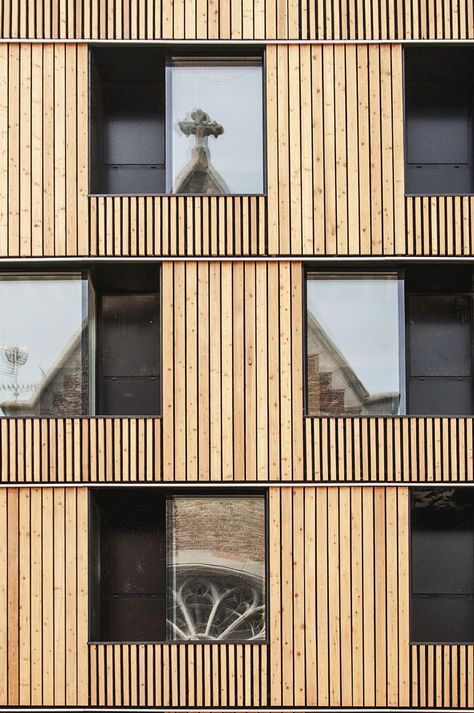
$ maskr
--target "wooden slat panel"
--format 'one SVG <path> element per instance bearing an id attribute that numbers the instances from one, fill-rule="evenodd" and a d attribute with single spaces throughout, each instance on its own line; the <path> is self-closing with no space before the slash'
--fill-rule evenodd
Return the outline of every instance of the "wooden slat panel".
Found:
<path id="1" fill-rule="evenodd" d="M 144 418 L 130 419 L 115 419 L 92 418 L 88 419 L 25 419 L 0 421 L 0 483 L 37 482 L 93 482 L 158 481 L 162 480 L 161 443 L 161 419 Z M 25 449 L 22 435 L 25 431 L 31 434 L 28 448 Z M 20 469 L 16 465 L 20 463 L 25 467 Z"/>
<path id="2" fill-rule="evenodd" d="M 409 513 L 407 488 L 362 488 L 354 486 L 350 489 L 317 487 L 313 488 L 270 489 L 270 572 L 271 660 L 277 671 L 271 678 L 271 705 L 306 706 L 372 706 L 375 701 L 381 706 L 407 705 L 409 694 L 408 585 L 408 543 Z M 303 619 L 305 623 L 304 649 L 299 631 Z"/>
<path id="3" fill-rule="evenodd" d="M 268 686 L 265 678 L 262 685 L 251 685 L 255 680 L 255 672 L 268 671 L 268 648 L 266 644 L 221 644 L 217 646 L 196 643 L 183 645 L 169 644 L 93 644 L 89 645 L 89 663 L 92 681 L 90 706 L 119 706 L 136 705 L 153 707 L 172 706 L 184 707 L 194 704 L 216 707 L 226 705 L 237 694 L 238 705 L 262 707 L 268 704 Z M 102 671 L 107 672 L 107 685 L 100 685 Z M 93 683 L 98 671 L 99 686 Z M 113 681 L 120 683 L 114 686 Z"/>
<path id="4" fill-rule="evenodd" d="M 200 392 L 192 423 L 183 408 L 180 417 L 187 454 L 176 462 L 166 455 L 167 441 L 172 455 L 174 425 L 177 417 L 172 398 L 164 418 L 115 419 L 111 418 L 69 419 L 69 425 L 62 419 L 0 419 L 0 483 L 39 482 L 137 482 L 229 480 L 268 481 L 288 480 L 401 483 L 446 482 L 474 482 L 473 446 L 474 438 L 474 419 L 465 417 L 453 418 L 414 417 L 346 418 L 309 418 L 299 421 L 298 392 L 292 391 L 283 398 L 289 400 L 287 420 L 273 419 L 260 411 L 258 399 L 246 397 L 236 418 L 232 400 L 221 394 L 218 406 L 225 418 L 231 418 L 231 429 L 222 441 L 222 430 L 216 436 L 216 458 L 210 462 L 209 420 L 212 406 L 209 391 Z M 255 361 L 246 365 L 246 370 L 254 369 L 257 385 L 268 380 L 269 398 L 274 398 L 271 372 L 267 371 L 271 354 L 257 352 Z M 208 364 L 210 343 L 207 335 L 188 355 L 201 367 L 201 359 Z M 257 441 L 248 456 L 245 451 L 242 429 L 244 423 Z M 224 379 L 225 359 L 217 364 L 219 383 Z M 162 429 L 165 448 L 165 460 L 162 464 Z M 188 366 L 184 358 L 179 367 L 184 373 Z M 263 322 L 257 319 L 255 323 L 257 334 Z M 196 447 L 194 431 L 197 427 L 199 435 Z M 200 382 L 210 374 L 200 372 Z M 25 433 L 29 434 L 28 446 L 25 450 Z M 224 348 L 232 353 L 232 342 Z M 199 470 L 195 465 L 199 448 Z M 282 433 L 284 449 L 280 455 Z M 282 392 L 276 389 L 276 394 L 280 399 Z M 278 354 L 276 372 L 278 384 Z M 198 302 L 199 311 L 205 306 Z"/>
<path id="5" fill-rule="evenodd" d="M 210 0 L 208 7 L 200 0 L 165 0 L 158 2 L 146 0 L 95 0 L 82 4 L 72 0 L 25 0 L 15 3 L 10 0 L 1 0 L 2 36 L 15 38 L 172 39 L 260 39 L 266 38 L 293 39 L 461 39 L 474 37 L 472 5 L 469 0 L 453 0 L 449 3 L 438 0 L 385 0 L 375 3 L 364 0 L 318 0 L 315 4 L 309 0 L 274 0 L 266 3 L 266 13 L 258 0 L 235 0 L 222 4 Z"/>
<path id="6" fill-rule="evenodd" d="M 0 255 L 9 257 L 60 256 L 84 254 L 84 246 L 87 242 L 87 224 L 84 220 L 87 213 L 87 70 L 88 56 L 87 47 L 73 44 L 41 45 L 17 44 L 3 47 L 4 57 L 0 69 L 3 100 L 0 104 L 0 116 L 6 117 L 5 99 L 8 99 L 8 127 L 3 121 L 2 130 L 3 147 L 8 146 L 8 151 L 2 151 L 0 172 L 5 188 L 3 195 L 8 197 L 8 205 L 1 210 L 0 231 Z"/>
<path id="7" fill-rule="evenodd" d="M 202 196 L 189 197 L 184 204 L 182 197 L 172 196 L 123 197 L 115 196 L 98 197 L 94 196 L 89 198 L 90 239 L 89 246 L 83 246 L 84 254 L 112 256 L 128 255 L 133 256 L 181 256 L 209 255 L 217 257 L 253 255 L 265 254 L 266 238 L 266 197 L 233 196 L 213 198 Z M 221 220 L 203 220 L 202 216 L 207 215 L 211 204 L 218 213 Z M 124 240 L 131 234 L 132 226 L 139 236 L 140 240 L 134 240 L 124 249 Z M 111 222 L 110 216 L 114 216 L 115 240 L 106 240 Z M 249 241 L 241 240 L 247 225 L 250 229 Z M 180 239 L 176 241 L 176 219 L 180 226 Z M 169 220 L 170 213 L 177 217 L 173 221 Z M 184 239 L 185 234 L 189 236 L 188 240 Z"/>
<path id="8" fill-rule="evenodd" d="M 329 45 L 313 48 L 311 58 L 306 47 L 280 45 L 268 48 L 267 93 L 268 97 L 267 136 L 277 138 L 278 146 L 269 145 L 268 199 L 270 216 L 269 253 L 284 255 L 392 255 L 404 253 L 404 212 L 402 78 L 402 45 L 347 46 Z M 311 133 L 306 124 L 312 118 L 313 161 L 309 161 Z M 302 107 L 297 121 L 294 106 Z"/>
<path id="9" fill-rule="evenodd" d="M 88 520 L 87 491 L 59 488 L 49 490 L 34 488 L 11 489 L 0 488 L 0 534 L 2 534 L 1 561 L 5 575 L 0 593 L 0 615 L 4 623 L 0 630 L 0 706 L 85 705 L 88 699 L 87 633 L 88 607 L 87 578 L 87 526 Z"/>
<path id="10" fill-rule="evenodd" d="M 253 263 L 175 263 L 163 263 L 162 269 L 164 304 L 165 345 L 163 438 L 165 451 L 163 480 L 299 480 L 303 473 L 302 384 L 299 366 L 302 360 L 301 265 Z M 187 319 L 182 316 L 185 302 Z M 196 461 L 199 449 L 199 469 Z"/>
<path id="11" fill-rule="evenodd" d="M 443 196 L 423 197 L 407 196 L 405 200 L 407 217 L 406 230 L 407 251 L 409 255 L 432 256 L 467 256 L 472 255 L 474 248 L 474 231 L 473 227 L 474 213 L 474 196 Z"/>
<path id="12" fill-rule="evenodd" d="M 88 151 L 87 118 L 88 49 L 86 45 L 2 45 L 3 60 L 0 64 L 0 131 L 6 148 L 0 160 L 0 178 L 5 190 L 0 192 L 0 257 L 132 256 L 202 256 L 233 257 L 252 255 L 359 255 L 472 256 L 474 249 L 472 196 L 404 197 L 402 45 L 398 44 L 375 46 L 268 46 L 266 68 L 268 162 L 268 196 L 184 197 L 170 196 L 87 196 Z"/>
<path id="13" fill-rule="evenodd" d="M 474 701 L 474 645 L 449 645 L 410 645 L 411 665 L 411 687 L 410 706 L 416 707 L 451 708 L 472 708 Z"/>
<path id="14" fill-rule="evenodd" d="M 426 481 L 443 482 L 474 481 L 474 471 L 472 448 L 474 433 L 474 418 L 381 417 L 377 418 L 339 418 L 330 420 L 337 422 L 337 428 L 328 429 L 328 418 L 305 418 L 305 479 L 321 482 L 335 480 L 350 482 L 356 481 L 397 482 L 413 483 Z M 336 458 L 329 461 L 324 457 L 327 451 L 336 453 Z"/>

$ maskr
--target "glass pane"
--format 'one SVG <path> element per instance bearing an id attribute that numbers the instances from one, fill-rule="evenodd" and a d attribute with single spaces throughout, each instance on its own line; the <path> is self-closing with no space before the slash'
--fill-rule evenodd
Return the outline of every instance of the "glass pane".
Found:
<path id="1" fill-rule="evenodd" d="M 167 506 L 168 558 L 168 598 L 167 615 L 168 639 L 175 640 L 233 641 L 256 641 L 265 639 L 265 502 L 263 497 L 178 497 L 170 498 Z"/>
<path id="2" fill-rule="evenodd" d="M 210 62 L 177 62 L 167 67 L 167 91 L 168 191 L 178 193 L 217 194 L 237 193 L 250 194 L 263 192 L 263 127 L 262 104 L 262 68 L 260 62 Z"/>
<path id="3" fill-rule="evenodd" d="M 402 320 L 401 284 L 395 274 L 357 275 L 341 274 L 310 274 L 307 283 L 307 410 L 311 415 L 394 415 L 401 412 L 401 401 L 403 394 L 400 358 L 400 327 Z"/>
<path id="4" fill-rule="evenodd" d="M 73 416 L 87 413 L 88 400 L 87 299 L 87 282 L 78 275 L 56 276 L 4 276 L 0 277 L 0 416 Z"/>

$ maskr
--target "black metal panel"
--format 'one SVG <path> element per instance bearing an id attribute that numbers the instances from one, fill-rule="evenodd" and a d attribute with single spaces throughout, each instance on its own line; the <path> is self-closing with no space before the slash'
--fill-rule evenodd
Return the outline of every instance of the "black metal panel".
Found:
<path id="1" fill-rule="evenodd" d="M 406 75 L 405 90 L 406 130 L 406 189 L 408 193 L 421 194 L 468 194 L 474 192 L 474 171 L 472 127 L 474 54 L 470 48 L 443 47 L 435 49 L 431 47 L 423 48 L 406 49 L 405 58 Z"/>
<path id="2" fill-rule="evenodd" d="M 165 639 L 166 627 L 166 542 L 165 499 L 163 494 L 144 488 L 135 488 L 126 491 L 108 490 L 91 495 L 91 513 L 95 514 L 91 522 L 91 538 L 90 542 L 92 573 L 91 639 L 98 641 L 157 641 Z"/>
<path id="3" fill-rule="evenodd" d="M 165 160 L 165 102 L 163 53 L 157 47 L 93 48 L 91 64 L 95 70 L 91 73 L 91 191 L 95 193 L 126 194 L 161 193 L 165 188 L 164 164 Z"/>
<path id="4" fill-rule="evenodd" d="M 472 356 L 472 295 L 461 295 L 417 294 L 409 296 L 407 301 L 409 341 L 408 380 L 408 406 L 410 414 L 431 415 L 470 415 L 473 411 Z"/>
<path id="5" fill-rule="evenodd" d="M 474 597 L 426 597 L 416 596 L 412 598 L 411 619 L 411 641 L 416 642 L 424 642 L 447 643 L 454 642 L 465 643 L 474 642 Z"/>
<path id="6" fill-rule="evenodd" d="M 98 412 L 102 414 L 117 415 L 157 415 L 159 411 L 160 385 L 160 298 L 158 293 L 141 294 L 128 293 L 116 295 L 103 295 L 100 301 L 99 326 L 99 350 Z"/>
<path id="7" fill-rule="evenodd" d="M 411 640 L 422 642 L 463 642 L 474 641 L 474 494 L 471 488 L 417 489 L 411 493 L 411 520 L 412 524 L 411 545 Z"/>
<path id="8" fill-rule="evenodd" d="M 109 415 L 120 416 L 134 415 L 145 416 L 156 416 L 160 410 L 160 401 L 161 385 L 159 377 L 118 377 L 102 378 L 99 389 L 100 399 L 100 413 Z"/>

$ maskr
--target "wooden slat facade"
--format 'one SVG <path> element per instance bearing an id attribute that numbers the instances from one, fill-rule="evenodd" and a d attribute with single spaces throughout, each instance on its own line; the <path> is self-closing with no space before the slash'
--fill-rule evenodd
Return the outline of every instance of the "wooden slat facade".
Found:
<path id="1" fill-rule="evenodd" d="M 108 707 L 248 709 L 382 707 L 386 708 L 474 708 L 474 645 L 410 644 L 410 486 L 474 483 L 474 418 L 401 417 L 317 418 L 304 416 L 304 260 L 317 265 L 320 258 L 367 258 L 361 265 L 381 265 L 383 258 L 474 258 L 473 196 L 405 196 L 403 40 L 474 40 L 473 0 L 70 0 L 0 0 L 0 255 L 20 270 L 58 257 L 58 269 L 74 269 L 75 258 L 161 258 L 162 338 L 162 411 L 155 417 L 0 418 L 0 707 Z M 89 493 L 94 486 L 148 484 L 156 487 L 255 484 L 268 496 L 267 605 L 268 640 L 263 643 L 89 643 Z M 231 196 L 110 196 L 89 194 L 89 40 L 196 41 L 196 53 L 202 53 L 206 40 L 220 41 L 223 56 L 228 41 L 261 43 L 264 56 L 265 195 Z"/>
<path id="2" fill-rule="evenodd" d="M 197 256 L 226 257 L 230 256 L 265 255 L 267 250 L 267 199 L 263 196 L 208 197 L 204 196 L 143 196 L 139 197 L 125 196 L 92 196 L 89 200 L 89 237 L 88 256 L 169 256 L 192 257 Z"/>
<path id="3" fill-rule="evenodd" d="M 309 481 L 330 482 L 384 482 L 413 483 L 472 482 L 474 478 L 474 422 L 473 418 L 395 417 L 370 417 L 364 418 L 305 418 L 305 479 Z"/>
<path id="4" fill-rule="evenodd" d="M 0 566 L 4 573 L 0 594 L 0 705 L 52 705 L 159 706 L 406 706 L 414 683 L 410 681 L 410 650 L 408 638 L 408 547 L 409 527 L 408 488 L 374 487 L 333 488 L 309 486 L 269 490 L 269 644 L 112 645 L 87 644 L 87 488 L 55 488 L 0 488 L 0 532 L 8 547 L 1 550 Z"/>
<path id="5" fill-rule="evenodd" d="M 0 44 L 0 135 L 6 149 L 0 159 L 0 257 L 144 256 L 347 255 L 401 255 L 406 253 L 405 227 L 402 71 L 402 45 L 267 46 L 266 55 L 266 102 L 268 196 L 240 197 L 88 197 L 88 47 L 84 44 Z"/>
<path id="6" fill-rule="evenodd" d="M 0 489 L 0 566 L 2 571 L 0 593 L 0 706 L 69 706 L 88 705 L 88 654 L 87 649 L 88 627 L 88 498 L 86 490 L 59 488 L 50 489 L 27 488 L 21 489 Z"/>
<path id="7" fill-rule="evenodd" d="M 409 600 L 408 547 L 409 521 L 408 490 L 404 488 L 317 488 L 270 489 L 270 618 L 271 706 L 331 706 L 407 706 L 409 701 L 409 660 L 408 618 Z"/>
<path id="8" fill-rule="evenodd" d="M 285 464 L 280 465 L 272 449 L 278 449 L 279 428 L 284 439 L 287 425 L 274 422 L 273 447 L 267 440 L 269 426 L 250 454 L 245 454 L 236 414 L 231 402 L 224 399 L 220 407 L 225 418 L 231 419 L 232 429 L 228 440 L 221 442 L 225 427 L 210 426 L 208 411 L 210 407 L 206 400 L 196 406 L 198 419 L 193 425 L 184 419 L 180 421 L 162 418 L 0 419 L 0 482 L 6 484 L 103 483 L 216 482 L 249 482 L 304 481 L 318 483 L 406 483 L 469 483 L 474 481 L 474 422 L 472 418 L 393 417 L 347 418 L 306 418 L 303 423 L 295 417 L 292 434 L 304 428 L 303 461 L 294 457 L 292 470 Z M 253 424 L 263 418 L 253 400 L 244 420 Z M 172 429 L 182 434 L 181 453 L 172 453 Z M 163 435 L 166 431 L 169 444 L 168 460 L 165 468 L 163 457 Z M 262 453 L 258 447 L 258 443 L 269 445 Z M 201 421 L 204 415 L 208 421 L 205 427 Z M 198 456 L 200 465 L 197 471 L 196 463 Z M 271 462 L 269 452 L 275 456 Z M 300 449 L 299 440 L 294 446 Z"/>
<path id="9" fill-rule="evenodd" d="M 474 708 L 474 647 L 470 645 L 411 645 L 411 698 L 410 705 L 414 707 L 433 708 Z"/>
<path id="10" fill-rule="evenodd" d="M 406 196 L 406 254 L 417 256 L 451 256 L 458 257 L 474 255 L 474 196 Z"/>
<path id="11" fill-rule="evenodd" d="M 256 39 L 315 39 L 319 40 L 374 39 L 457 39 L 474 38 L 474 13 L 470 0 L 379 0 L 372 2 L 365 0 L 313 0 L 266 0 L 230 0 L 226 3 L 198 0 L 93 0 L 83 3 L 78 0 L 21 0 L 17 3 L 3 0 L 0 4 L 0 36 L 5 38 L 114 39 L 199 39 L 203 40 Z"/>
<path id="12" fill-rule="evenodd" d="M 163 309 L 163 480 L 189 481 L 205 480 L 301 480 L 303 467 L 302 398 L 302 273 L 300 263 L 236 263 L 220 262 L 176 262 L 163 264 L 162 281 Z"/>
<path id="13" fill-rule="evenodd" d="M 89 648 L 90 660 L 90 705 L 112 706 L 185 707 L 235 707 L 252 706 L 263 707 L 268 705 L 268 646 L 264 644 L 224 644 L 210 645 L 195 643 L 191 644 L 91 644 Z"/>

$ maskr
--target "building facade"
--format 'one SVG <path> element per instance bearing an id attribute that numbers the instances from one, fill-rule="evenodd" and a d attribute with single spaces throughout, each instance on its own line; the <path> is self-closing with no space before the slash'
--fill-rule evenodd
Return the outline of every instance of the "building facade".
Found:
<path id="1" fill-rule="evenodd" d="M 474 5 L 470 0 L 0 0 L 0 709 L 215 709 L 474 709 L 473 287 L 474 259 Z"/>

